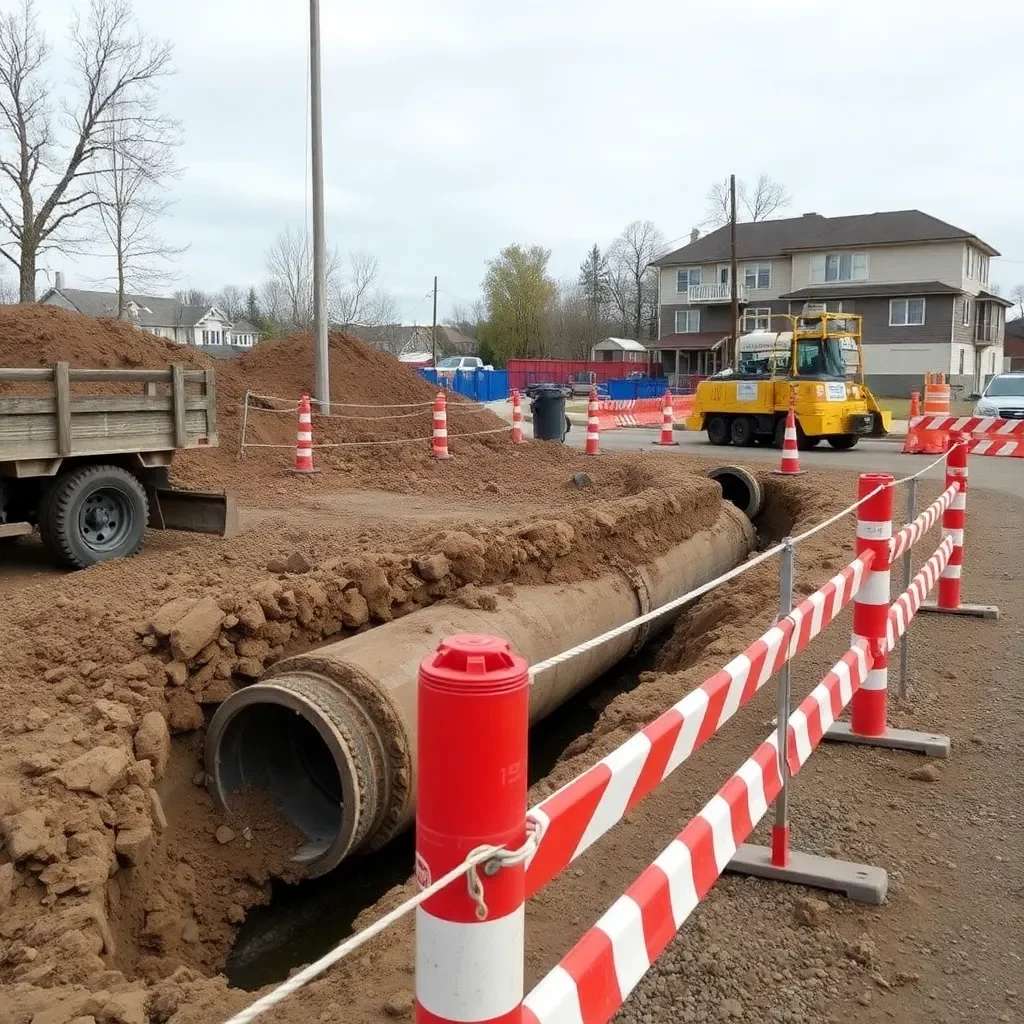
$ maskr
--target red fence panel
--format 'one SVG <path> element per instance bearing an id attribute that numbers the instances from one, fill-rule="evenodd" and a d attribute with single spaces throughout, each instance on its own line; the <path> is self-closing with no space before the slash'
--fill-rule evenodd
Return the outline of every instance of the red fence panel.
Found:
<path id="1" fill-rule="evenodd" d="M 510 359 L 507 364 L 509 375 L 509 389 L 522 391 L 529 383 L 552 382 L 562 384 L 569 383 L 573 374 L 583 372 L 594 372 L 597 384 L 604 384 L 611 379 L 623 378 L 633 372 L 642 372 L 652 376 L 661 376 L 663 365 L 659 362 L 620 362 L 542 359 Z"/>

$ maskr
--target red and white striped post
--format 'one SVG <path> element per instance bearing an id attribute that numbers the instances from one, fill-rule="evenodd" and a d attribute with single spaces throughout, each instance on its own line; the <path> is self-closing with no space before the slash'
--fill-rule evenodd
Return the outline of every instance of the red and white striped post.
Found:
<path id="1" fill-rule="evenodd" d="M 523 443 L 524 439 L 523 434 L 521 397 L 518 390 L 513 390 L 512 395 L 512 442 L 516 444 Z"/>
<path id="2" fill-rule="evenodd" d="M 944 534 L 953 536 L 954 546 L 950 560 L 938 582 L 937 603 L 923 603 L 921 611 L 961 615 L 993 619 L 999 619 L 998 606 L 962 603 L 961 582 L 964 554 L 963 548 L 966 517 L 966 502 L 968 482 L 968 452 L 971 439 L 969 435 L 951 434 L 946 464 L 946 488 L 955 482 L 959 484 L 959 492 L 943 515 L 942 524 Z"/>
<path id="3" fill-rule="evenodd" d="M 423 888 L 459 865 L 478 846 L 492 845 L 518 851 L 526 842 L 527 752 L 529 705 L 528 665 L 502 639 L 483 635 L 455 635 L 444 640 L 419 668 L 417 763 L 416 874 Z M 503 865 L 491 874 L 489 861 L 477 870 L 483 889 L 483 905 L 470 896 L 466 878 L 461 876 L 417 908 L 415 988 L 417 1024 L 477 1023 L 520 1024 L 523 993 L 525 924 L 525 868 L 523 863 Z"/>
<path id="4" fill-rule="evenodd" d="M 434 457 L 438 459 L 449 459 L 447 423 L 446 408 L 446 398 L 443 391 L 439 391 L 435 399 L 433 409 L 433 429 L 432 448 Z"/>
<path id="5" fill-rule="evenodd" d="M 943 514 L 942 525 L 944 534 L 953 536 L 954 545 L 950 559 L 938 582 L 937 604 L 939 609 L 953 611 L 961 607 L 961 584 L 968 476 L 968 448 L 964 437 L 954 437 L 946 462 L 946 487 L 959 484 L 959 491 Z"/>
<path id="6" fill-rule="evenodd" d="M 298 410 L 298 425 L 297 440 L 294 464 L 292 472 L 301 475 L 309 475 L 317 472 L 314 467 L 313 458 L 311 405 L 309 395 L 303 394 L 300 399 Z"/>
<path id="7" fill-rule="evenodd" d="M 592 389 L 589 394 L 587 428 L 585 450 L 586 455 L 595 456 L 600 455 L 598 400 L 596 390 Z"/>
<path id="8" fill-rule="evenodd" d="M 678 446 L 679 442 L 674 439 L 674 421 L 671 391 L 667 388 L 663 399 L 662 424 L 659 440 L 654 443 L 660 446 Z"/>
<path id="9" fill-rule="evenodd" d="M 893 494 L 893 477 L 889 474 L 861 474 L 858 484 L 858 498 L 863 499 L 874 491 L 879 491 L 858 507 L 856 553 L 859 557 L 868 551 L 874 551 L 874 556 L 860 591 L 854 599 L 853 616 L 853 643 L 862 638 L 867 640 L 873 663 L 861 688 L 854 694 L 851 705 L 851 730 L 854 735 L 876 737 L 884 735 L 887 727 L 887 700 L 888 658 L 886 636 L 891 594 L 891 579 L 889 545 L 892 534 Z"/>
<path id="10" fill-rule="evenodd" d="M 800 469 L 797 431 L 795 413 L 795 392 L 791 390 L 783 441 L 782 455 L 779 469 L 774 472 L 779 475 L 800 475 L 804 472 Z"/>

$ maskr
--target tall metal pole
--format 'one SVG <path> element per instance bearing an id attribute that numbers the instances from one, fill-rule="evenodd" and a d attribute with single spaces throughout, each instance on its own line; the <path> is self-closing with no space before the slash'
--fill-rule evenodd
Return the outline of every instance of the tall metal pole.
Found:
<path id="1" fill-rule="evenodd" d="M 315 386 L 320 412 L 325 415 L 330 414 L 330 398 L 328 330 L 326 287 L 326 256 L 323 160 L 319 0 L 310 0 L 310 74 L 311 108 L 312 174 L 314 345 L 315 349 Z"/>
<path id="2" fill-rule="evenodd" d="M 734 344 L 733 367 L 738 371 L 740 360 L 738 283 L 736 237 L 737 216 L 736 205 L 736 185 L 735 174 L 730 174 L 730 273 L 731 295 L 731 308 Z"/>
<path id="3" fill-rule="evenodd" d="M 433 312 L 431 337 L 432 345 L 432 360 L 435 370 L 437 366 L 437 299 L 438 279 L 435 274 L 433 282 Z"/>

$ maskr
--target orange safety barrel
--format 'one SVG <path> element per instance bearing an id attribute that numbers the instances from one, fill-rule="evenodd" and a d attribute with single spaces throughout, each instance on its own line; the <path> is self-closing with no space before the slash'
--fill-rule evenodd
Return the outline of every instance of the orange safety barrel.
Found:
<path id="1" fill-rule="evenodd" d="M 923 409 L 923 417 L 933 416 L 948 417 L 951 412 L 951 390 L 945 379 L 945 373 L 927 373 L 925 379 Z M 945 432 L 928 429 L 923 429 L 918 432 L 922 452 L 928 454 L 943 454 L 949 449 L 949 437 Z"/>

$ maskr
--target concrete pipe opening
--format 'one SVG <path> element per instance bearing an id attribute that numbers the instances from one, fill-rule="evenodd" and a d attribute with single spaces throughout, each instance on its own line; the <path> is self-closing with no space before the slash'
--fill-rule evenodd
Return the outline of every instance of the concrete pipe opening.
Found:
<path id="1" fill-rule="evenodd" d="M 722 488 L 723 498 L 746 514 L 752 520 L 761 512 L 763 505 L 763 493 L 760 483 L 754 475 L 744 468 L 735 466 L 721 466 L 708 471 L 708 477 L 718 482 Z"/>
<path id="2" fill-rule="evenodd" d="M 305 838 L 293 856 L 313 877 L 326 872 L 362 843 L 375 812 L 380 780 L 372 769 L 377 758 L 366 748 L 376 740 L 376 730 L 344 694 L 324 678 L 298 673 L 291 678 L 258 683 L 241 690 L 219 708 L 211 723 L 206 744 L 206 770 L 215 801 L 228 814 L 239 794 L 258 790 L 272 799 L 280 814 Z"/>

